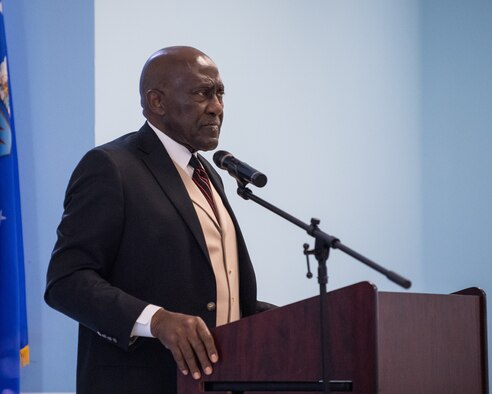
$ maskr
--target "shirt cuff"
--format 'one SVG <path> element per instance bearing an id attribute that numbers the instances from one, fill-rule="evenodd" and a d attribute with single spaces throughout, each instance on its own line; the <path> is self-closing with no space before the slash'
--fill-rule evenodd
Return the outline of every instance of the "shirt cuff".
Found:
<path id="1" fill-rule="evenodd" d="M 155 305 L 149 304 L 144 309 L 139 316 L 136 321 L 131 332 L 131 337 L 137 337 L 135 336 L 144 337 L 155 337 L 151 333 L 151 321 L 153 316 L 161 307 Z"/>

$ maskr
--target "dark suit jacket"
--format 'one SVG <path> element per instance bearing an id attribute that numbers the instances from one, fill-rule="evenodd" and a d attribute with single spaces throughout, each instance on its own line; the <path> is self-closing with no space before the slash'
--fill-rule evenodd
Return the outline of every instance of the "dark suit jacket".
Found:
<path id="1" fill-rule="evenodd" d="M 202 231 L 192 203 L 171 159 L 151 128 L 146 123 L 138 132 L 128 134 L 114 141 L 89 151 L 75 169 L 68 186 L 64 206 L 64 212 L 48 271 L 45 298 L 49 305 L 80 322 L 77 373 L 77 392 L 83 394 L 134 393 L 176 393 L 176 369 L 172 356 L 156 338 L 141 338 L 129 346 L 130 333 L 137 318 L 148 303 L 161 306 L 169 310 L 200 316 L 210 328 L 215 326 L 215 311 L 207 310 L 207 303 L 216 301 L 215 279 Z M 231 216 L 236 228 L 239 258 L 241 312 L 244 317 L 256 312 L 256 284 L 254 272 L 240 229 L 224 194 L 223 186 L 218 175 L 204 159 L 200 158 Z"/>

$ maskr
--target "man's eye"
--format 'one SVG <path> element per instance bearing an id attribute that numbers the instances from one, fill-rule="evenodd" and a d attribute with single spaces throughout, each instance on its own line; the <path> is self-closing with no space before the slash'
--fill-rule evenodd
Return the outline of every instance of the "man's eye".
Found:
<path id="1" fill-rule="evenodd" d="M 202 99 L 208 98 L 206 99 L 213 97 L 213 95 L 215 95 L 220 99 L 222 99 L 224 95 L 224 91 L 216 91 L 213 89 L 208 89 L 204 90 L 199 90 L 194 93 L 200 98 L 204 98 Z"/>

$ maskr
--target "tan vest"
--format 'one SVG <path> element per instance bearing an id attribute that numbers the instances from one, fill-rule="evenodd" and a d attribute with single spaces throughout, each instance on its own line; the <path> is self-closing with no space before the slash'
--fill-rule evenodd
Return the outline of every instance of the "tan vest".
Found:
<path id="1" fill-rule="evenodd" d="M 218 326 L 240 319 L 238 257 L 236 235 L 234 225 L 214 186 L 210 183 L 219 218 L 217 219 L 209 203 L 189 175 L 178 165 L 174 163 L 180 175 L 192 201 L 203 231 L 216 281 L 217 296 L 216 301 L 216 322 Z M 207 303 L 211 300 L 203 300 Z"/>

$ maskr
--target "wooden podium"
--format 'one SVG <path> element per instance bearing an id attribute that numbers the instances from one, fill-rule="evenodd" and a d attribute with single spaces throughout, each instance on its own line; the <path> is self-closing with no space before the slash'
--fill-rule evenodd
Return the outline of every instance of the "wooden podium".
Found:
<path id="1" fill-rule="evenodd" d="M 414 394 L 488 393 L 488 382 L 485 293 L 475 287 L 450 295 L 380 292 L 368 281 L 326 293 L 326 333 L 329 345 L 328 360 L 331 392 Z M 234 392 L 305 393 L 321 391 L 320 380 L 322 376 L 319 314 L 319 297 L 315 297 L 243 319 L 237 322 L 216 328 L 213 332 L 220 357 L 211 376 L 205 376 L 198 382 L 178 374 L 178 394 Z"/>

